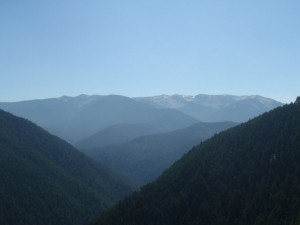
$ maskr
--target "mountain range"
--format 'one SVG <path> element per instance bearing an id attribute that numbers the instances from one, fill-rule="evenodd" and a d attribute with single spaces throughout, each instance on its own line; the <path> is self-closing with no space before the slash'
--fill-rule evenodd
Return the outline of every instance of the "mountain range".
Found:
<path id="1" fill-rule="evenodd" d="M 0 107 L 26 119 L 20 118 L 0 109 L 0 224 L 11 225 L 68 224 L 81 225 L 102 214 L 93 224 L 110 225 L 142 225 L 205 224 L 244 225 L 281 224 L 298 225 L 300 221 L 299 191 L 300 185 L 300 154 L 298 150 L 300 145 L 300 108 L 299 99 L 293 104 L 283 106 L 279 102 L 259 96 L 210 96 L 206 95 L 188 96 L 175 95 L 140 98 L 131 98 L 113 95 L 107 96 L 93 96 L 81 95 L 76 97 L 68 97 L 7 103 L 0 103 Z M 138 186 L 142 189 L 123 199 Z M 212 121 L 229 121 L 244 122 L 239 125 L 233 122 L 210 122 Z M 80 151 L 73 147 L 68 142 L 80 147 Z M 245 123 L 248 119 L 263 114 Z M 49 133 L 60 136 L 63 140 Z"/>
<path id="2" fill-rule="evenodd" d="M 187 95 L 162 95 L 150 97 L 145 97 L 133 98 L 136 100 L 150 105 L 157 108 L 169 108 L 178 110 L 186 114 L 205 122 L 231 121 L 236 122 L 244 122 L 249 119 L 254 117 L 279 106 L 283 105 L 282 103 L 271 99 L 256 95 L 244 96 L 222 95 L 208 95 L 200 94 L 195 96 Z"/>
<path id="3" fill-rule="evenodd" d="M 176 224 L 185 225 L 197 225 L 202 224 L 221 225 L 298 225 L 300 221 L 300 125 L 300 103 L 299 98 L 296 102 L 288 105 L 282 106 L 242 124 L 220 133 L 195 147 L 162 174 L 158 179 L 122 201 L 102 215 L 100 219 L 91 224 L 104 225 L 172 225 Z"/>
<path id="4" fill-rule="evenodd" d="M 169 96 L 165 95 L 153 97 L 135 98 L 131 98 L 115 95 L 102 96 L 98 95 L 80 95 L 76 97 L 63 96 L 59 98 L 55 98 L 39 100 L 33 100 L 17 102 L 4 102 L 0 103 L 0 108 L 16 115 L 30 120 L 52 133 L 80 147 L 91 143 L 89 147 L 97 147 L 129 141 L 139 136 L 155 133 L 160 133 L 167 132 L 187 127 L 200 121 L 209 122 L 219 122 L 226 121 L 243 122 L 262 113 L 270 110 L 283 104 L 274 100 L 258 96 L 205 95 L 190 96 L 176 95 Z M 140 128 L 144 126 L 145 130 Z"/>
<path id="5" fill-rule="evenodd" d="M 181 112 L 174 109 L 158 109 L 124 96 L 111 95 L 107 96 L 93 96 L 82 95 L 75 97 L 69 97 L 65 96 L 60 98 L 4 103 L 0 103 L 0 108 L 13 114 L 30 120 L 52 133 L 72 143 L 76 143 L 108 127 L 119 124 L 149 124 L 157 130 L 164 132 L 170 131 L 186 127 L 198 122 L 198 120 Z"/>
<path id="6" fill-rule="evenodd" d="M 0 224 L 7 225 L 55 225 L 59 224 L 70 225 L 78 225 L 83 224 L 92 218 L 97 216 L 102 211 L 113 205 L 117 201 L 132 191 L 133 189 L 127 180 L 123 177 L 103 166 L 91 160 L 76 149 L 66 142 L 50 134 L 29 121 L 0 110 Z"/>

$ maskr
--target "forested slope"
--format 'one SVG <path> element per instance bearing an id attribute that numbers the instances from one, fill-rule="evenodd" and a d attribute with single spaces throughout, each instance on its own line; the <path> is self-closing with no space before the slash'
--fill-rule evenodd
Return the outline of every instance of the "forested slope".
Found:
<path id="1" fill-rule="evenodd" d="M 0 110 L 0 224 L 11 225 L 30 225 L 83 224 L 117 201 L 131 191 L 131 187 L 118 175 L 92 161 L 70 145 L 64 141 L 48 133 L 32 123 L 24 119 L 16 117 L 10 114 Z"/>
<path id="2" fill-rule="evenodd" d="M 284 106 L 271 111 L 248 122 L 223 132 L 194 148 L 164 173 L 158 180 L 121 202 L 106 213 L 94 224 L 109 225 L 148 225 L 152 224 L 159 225 L 196 225 L 200 224 L 207 225 L 280 225 L 284 224 L 295 225 L 300 224 L 300 108 L 299 99 L 297 103 Z"/>

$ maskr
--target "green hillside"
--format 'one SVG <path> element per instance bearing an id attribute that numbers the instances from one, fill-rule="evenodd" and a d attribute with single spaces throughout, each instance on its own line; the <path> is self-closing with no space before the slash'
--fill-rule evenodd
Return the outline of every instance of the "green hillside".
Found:
<path id="1" fill-rule="evenodd" d="M 100 166 L 87 158 L 67 143 L 56 137 L 49 134 L 45 131 L 25 119 L 19 118 L 0 110 L 0 224 L 7 225 L 69 225 L 83 224 L 127 194 L 131 189 L 121 177 Z"/>
<path id="2" fill-rule="evenodd" d="M 300 104 L 299 103 L 284 106 L 271 111 L 248 122 L 223 132 L 194 148 L 153 183 L 144 187 L 141 191 L 122 201 L 101 217 L 95 224 L 108 225 L 217 225 L 300 225 Z"/>

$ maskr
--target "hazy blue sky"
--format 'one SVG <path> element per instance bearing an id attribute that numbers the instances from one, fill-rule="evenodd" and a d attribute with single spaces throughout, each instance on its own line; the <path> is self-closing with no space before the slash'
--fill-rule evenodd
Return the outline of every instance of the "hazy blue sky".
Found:
<path id="1" fill-rule="evenodd" d="M 119 94 L 129 96 L 143 96 L 163 94 L 227 94 L 244 95 L 257 94 L 287 102 L 293 101 L 300 92 L 300 0 L 294 0 L 131 0 L 42 0 L 0 0 L 0 101 L 11 101 L 36 98 L 57 97 L 62 95 L 97 94 Z"/>

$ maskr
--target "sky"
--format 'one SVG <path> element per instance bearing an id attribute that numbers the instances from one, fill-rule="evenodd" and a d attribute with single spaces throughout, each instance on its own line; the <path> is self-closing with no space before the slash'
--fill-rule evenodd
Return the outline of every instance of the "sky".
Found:
<path id="1" fill-rule="evenodd" d="M 131 97 L 167 94 L 181 94 L 188 95 L 209 94 L 260 95 L 288 103 L 295 100 L 300 93 L 300 0 L 294 0 L 183 0 L 91 0 L 87 1 L 81 0 L 0 0 L 0 101 L 15 101 L 59 97 L 63 95 L 74 96 L 82 94 L 117 94 Z"/>

